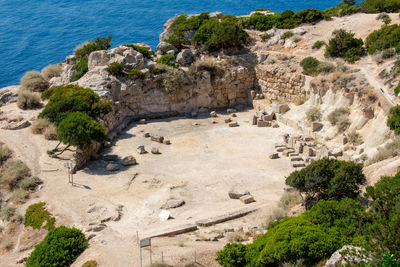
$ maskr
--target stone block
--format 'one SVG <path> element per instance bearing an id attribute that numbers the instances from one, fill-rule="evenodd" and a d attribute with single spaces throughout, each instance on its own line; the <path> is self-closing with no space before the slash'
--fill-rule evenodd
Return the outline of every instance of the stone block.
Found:
<path id="1" fill-rule="evenodd" d="M 296 152 L 292 149 L 288 149 L 282 152 L 283 156 L 289 157 L 290 154 Z"/>
<path id="2" fill-rule="evenodd" d="M 271 125 L 271 123 L 267 121 L 258 120 L 257 125 L 259 127 L 270 127 Z"/>
<path id="3" fill-rule="evenodd" d="M 270 159 L 278 159 L 279 157 L 278 153 L 271 153 L 269 156 Z"/>
<path id="4" fill-rule="evenodd" d="M 249 204 L 250 203 L 255 202 L 254 197 L 250 195 L 246 195 L 241 197 L 240 196 L 240 201 L 245 204 Z"/>
<path id="5" fill-rule="evenodd" d="M 295 157 L 290 157 L 290 160 L 291 162 L 296 161 L 301 162 L 299 161 L 304 161 L 302 157 L 297 157 L 299 156 Z"/>
<path id="6" fill-rule="evenodd" d="M 338 157 L 343 156 L 343 151 L 340 149 L 334 149 L 333 151 L 329 152 L 328 156 L 329 154 L 329 156 Z"/>
<path id="7" fill-rule="evenodd" d="M 299 168 L 304 167 L 306 166 L 304 162 L 302 161 L 293 161 L 295 162 L 291 162 L 291 166 L 294 168 Z"/>
<path id="8" fill-rule="evenodd" d="M 231 118 L 226 118 L 225 121 L 225 123 L 230 123 L 231 122 Z"/>
<path id="9" fill-rule="evenodd" d="M 231 122 L 227 125 L 230 127 L 237 127 L 240 125 L 236 122 Z"/>
<path id="10" fill-rule="evenodd" d="M 122 160 L 122 165 L 127 166 L 135 165 L 136 163 L 136 159 L 132 156 L 126 156 L 128 157 L 124 157 Z"/>
<path id="11" fill-rule="evenodd" d="M 276 148 L 277 153 L 278 152 L 282 152 L 288 149 L 287 148 L 286 146 L 284 147 L 280 147 Z"/>
<path id="12" fill-rule="evenodd" d="M 239 199 L 244 196 L 246 195 L 250 195 L 250 192 L 247 191 L 241 192 L 234 190 L 232 190 L 228 192 L 229 197 L 232 199 Z"/>
<path id="13" fill-rule="evenodd" d="M 312 122 L 311 128 L 313 132 L 317 131 L 321 129 L 322 129 L 323 125 L 322 123 L 318 122 Z"/>
<path id="14" fill-rule="evenodd" d="M 138 149 L 136 149 L 139 154 L 144 154 L 148 152 L 146 151 L 144 145 L 141 145 L 136 148 Z"/>
<path id="15" fill-rule="evenodd" d="M 265 121 L 273 121 L 275 118 L 275 113 L 270 113 L 272 114 L 264 115 L 262 116 L 262 120 Z"/>
<path id="16" fill-rule="evenodd" d="M 210 117 L 215 117 L 213 118 L 217 117 L 217 115 L 216 111 L 211 111 L 210 113 Z"/>
<path id="17" fill-rule="evenodd" d="M 161 154 L 159 151 L 159 149 L 155 147 L 152 147 L 151 149 L 151 153 L 154 154 Z"/>
<path id="18" fill-rule="evenodd" d="M 163 143 L 164 137 L 157 135 L 153 135 L 152 137 L 151 135 L 151 140 L 159 143 Z"/>
<path id="19" fill-rule="evenodd" d="M 115 171 L 119 170 L 119 165 L 114 163 L 109 163 L 111 164 L 107 164 L 106 169 L 106 170 L 112 172 L 110 171 Z"/>
<path id="20" fill-rule="evenodd" d="M 257 125 L 257 117 L 258 116 L 255 115 L 251 116 L 250 120 L 249 120 L 252 125 Z"/>

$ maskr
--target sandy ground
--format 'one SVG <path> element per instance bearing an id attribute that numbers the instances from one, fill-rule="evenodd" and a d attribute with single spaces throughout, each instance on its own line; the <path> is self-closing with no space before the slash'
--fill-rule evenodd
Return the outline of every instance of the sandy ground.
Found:
<path id="1" fill-rule="evenodd" d="M 285 177 L 293 170 L 287 158 L 272 160 L 268 158 L 268 154 L 273 151 L 274 144 L 282 141 L 281 135 L 294 131 L 284 125 L 279 128 L 259 128 L 248 123 L 248 119 L 254 111 L 240 112 L 235 120 L 239 122 L 240 127 L 230 128 L 223 121 L 229 115 L 219 115 L 216 124 L 207 116 L 194 119 L 178 118 L 151 121 L 145 125 L 132 124 L 104 154 L 116 154 L 120 158 L 133 154 L 139 164 L 129 167 L 122 167 L 118 172 L 109 172 L 105 170 L 107 163 L 102 160 L 93 161 L 85 168 L 74 175 L 75 187 L 69 186 L 65 166 L 66 160 L 48 158 L 45 151 L 55 146 L 57 142 L 46 141 L 40 136 L 30 134 L 29 129 L 15 131 L 11 136 L 9 131 L 0 130 L 0 137 L 16 151 L 40 177 L 45 182 L 38 198 L 31 199 L 23 208 L 40 200 L 48 203 L 48 208 L 56 218 L 58 225 L 74 226 L 84 230 L 104 214 L 122 205 L 122 216 L 120 220 L 107 222 L 107 227 L 90 240 L 90 246 L 76 262 L 75 267 L 89 259 L 95 259 L 103 266 L 138 266 L 139 256 L 136 240 L 136 232 L 141 237 L 172 227 L 194 222 L 198 220 L 239 210 L 245 207 L 262 207 L 261 211 L 252 216 L 251 225 L 260 226 L 264 223 L 266 215 L 277 203 L 283 191 Z M 162 250 L 166 261 L 177 265 L 190 262 L 196 248 L 199 262 L 202 258 L 206 267 L 214 264 L 214 252 L 222 247 L 226 241 L 214 242 L 194 242 L 199 233 L 192 233 L 182 237 L 158 238 L 153 240 L 155 257 L 160 259 Z M 171 210 L 172 219 L 165 221 L 159 220 L 160 207 L 169 199 L 183 199 L 186 203 L 183 207 Z M 229 189 L 249 190 L 257 201 L 246 206 L 238 200 L 229 200 L 228 193 Z M 142 136 L 144 132 L 161 135 L 171 140 L 171 145 L 160 144 Z M 217 227 L 221 232 L 225 227 L 235 225 L 239 227 L 249 225 L 248 217 L 220 225 Z M 162 154 L 156 155 L 149 153 L 139 155 L 136 151 L 137 145 L 145 145 L 146 150 L 150 151 L 152 147 L 158 147 Z M 13 266 L 16 259 L 20 254 L 11 252 L 3 260 Z M 214 228 L 206 228 L 199 232 L 211 233 Z M 91 207 L 96 207 L 95 212 L 87 213 Z M 136 178 L 130 182 L 136 173 Z M 206 253 L 212 249 L 213 253 Z"/>

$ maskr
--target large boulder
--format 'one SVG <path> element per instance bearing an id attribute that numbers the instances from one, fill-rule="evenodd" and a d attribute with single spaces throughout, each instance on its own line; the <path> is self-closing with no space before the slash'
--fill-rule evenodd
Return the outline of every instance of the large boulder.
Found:
<path id="1" fill-rule="evenodd" d="M 192 51 L 189 49 L 184 49 L 177 55 L 176 60 L 180 65 L 185 66 L 189 66 L 193 61 L 194 57 Z"/>
<path id="2" fill-rule="evenodd" d="M 163 42 L 163 41 L 159 43 L 157 47 L 157 50 L 162 52 L 164 54 L 171 50 L 175 51 L 176 53 L 177 49 L 171 44 L 166 42 Z"/>
<path id="3" fill-rule="evenodd" d="M 365 262 L 369 262 L 372 260 L 367 256 L 365 255 L 365 251 L 363 248 L 347 245 L 333 253 L 329 260 L 326 262 L 325 267 L 347 266 L 346 263 L 353 264 Z"/>

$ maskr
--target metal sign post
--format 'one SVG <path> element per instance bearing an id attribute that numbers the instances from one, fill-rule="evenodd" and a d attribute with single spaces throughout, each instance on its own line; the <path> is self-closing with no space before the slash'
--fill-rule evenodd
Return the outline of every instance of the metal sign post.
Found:
<path id="1" fill-rule="evenodd" d="M 142 248 L 145 247 L 150 247 L 150 265 L 152 264 L 151 249 L 151 238 L 146 238 L 141 240 L 140 241 L 140 266 L 142 267 Z"/>
<path id="2" fill-rule="evenodd" d="M 71 183 L 73 187 L 73 181 L 72 166 L 72 162 L 68 161 L 67 164 L 68 171 L 68 175 L 69 183 Z"/>

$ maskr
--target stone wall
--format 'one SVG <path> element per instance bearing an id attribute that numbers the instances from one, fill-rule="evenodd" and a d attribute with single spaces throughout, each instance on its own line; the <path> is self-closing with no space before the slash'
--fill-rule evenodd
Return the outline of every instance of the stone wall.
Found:
<path id="1" fill-rule="evenodd" d="M 292 68 L 288 66 L 260 65 L 255 68 L 259 87 L 266 98 L 272 100 L 278 100 L 282 101 L 293 102 L 300 97 L 306 97 L 307 93 L 305 87 L 305 76 L 298 72 L 296 68 Z"/>

